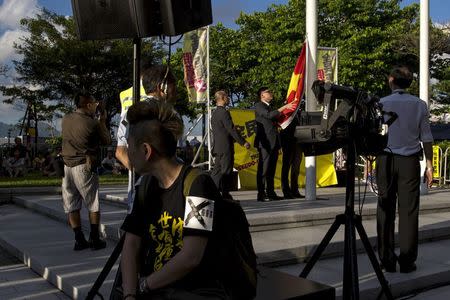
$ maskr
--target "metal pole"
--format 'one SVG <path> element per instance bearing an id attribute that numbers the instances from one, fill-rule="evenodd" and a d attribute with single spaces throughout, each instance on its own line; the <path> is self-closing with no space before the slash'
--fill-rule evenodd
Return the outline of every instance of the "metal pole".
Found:
<path id="1" fill-rule="evenodd" d="M 429 107 L 429 0 L 421 0 L 420 3 L 420 76 L 419 74 L 420 82 L 420 99 L 426 102 Z M 420 190 L 422 195 L 427 194 L 428 190 L 426 183 L 423 183 L 423 176 L 426 166 L 426 162 L 425 157 L 421 162 L 421 183 Z"/>
<path id="2" fill-rule="evenodd" d="M 134 51 L 133 56 L 133 102 L 134 104 L 139 102 L 140 98 L 140 69 L 141 47 L 141 39 L 139 38 L 134 38 L 133 41 L 133 46 Z"/>
<path id="3" fill-rule="evenodd" d="M 210 65 L 209 48 L 210 28 L 211 27 L 207 26 L 207 127 L 207 140 L 208 146 L 207 144 L 208 154 L 208 170 L 211 170 L 211 135 L 210 136 L 211 130 L 211 116 L 210 95 Z"/>
<path id="4" fill-rule="evenodd" d="M 141 39 L 137 37 L 133 39 L 133 104 L 140 102 L 140 69 L 141 47 Z M 135 175 L 134 168 L 129 172 L 128 185 L 129 193 L 135 189 Z"/>
<path id="5" fill-rule="evenodd" d="M 306 33 L 308 45 L 307 58 L 306 65 L 307 63 L 306 90 L 305 89 L 306 97 L 306 111 L 315 111 L 317 106 L 317 102 L 314 94 L 311 90 L 312 83 L 317 79 L 317 68 L 316 64 L 317 54 L 317 39 L 318 35 L 317 16 L 317 0 L 306 0 Z M 316 160 L 314 156 L 307 156 L 305 159 L 306 174 L 305 187 L 305 200 L 316 200 Z"/>

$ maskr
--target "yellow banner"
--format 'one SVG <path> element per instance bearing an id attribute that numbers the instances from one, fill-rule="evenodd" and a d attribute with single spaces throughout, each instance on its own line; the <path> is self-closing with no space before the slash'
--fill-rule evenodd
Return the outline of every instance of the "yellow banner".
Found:
<path id="1" fill-rule="evenodd" d="M 440 157 L 440 147 L 437 145 L 433 145 L 433 158 L 432 162 L 433 166 L 433 178 L 440 178 L 440 170 L 439 165 Z"/>
<path id="2" fill-rule="evenodd" d="M 323 80 L 329 82 L 337 83 L 337 48 L 332 48 L 318 47 L 317 62 L 317 76 L 319 80 Z"/>
<path id="3" fill-rule="evenodd" d="M 253 146 L 248 150 L 236 143 L 235 144 L 235 153 L 234 166 L 239 172 L 239 174 L 241 189 L 248 190 L 254 190 L 257 188 L 256 183 L 256 176 L 258 160 L 258 153 L 257 149 L 253 147 L 256 131 L 255 115 L 254 110 L 249 110 L 231 109 L 230 112 L 237 131 Z M 337 179 L 333 162 L 333 154 L 327 154 L 316 157 L 316 169 L 317 173 L 316 180 L 316 186 L 321 187 L 337 184 Z M 282 150 L 280 150 L 275 177 L 275 188 L 281 188 L 281 183 Z M 304 161 L 303 159 L 300 169 L 299 186 L 303 187 L 305 184 L 305 170 Z"/>

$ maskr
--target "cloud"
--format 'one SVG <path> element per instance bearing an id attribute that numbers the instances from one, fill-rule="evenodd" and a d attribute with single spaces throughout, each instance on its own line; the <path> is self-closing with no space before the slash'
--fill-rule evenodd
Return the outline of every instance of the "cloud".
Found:
<path id="1" fill-rule="evenodd" d="M 27 33 L 19 29 L 15 30 L 9 30 L 5 31 L 3 35 L 0 38 L 0 63 L 3 64 L 9 64 L 11 60 L 16 59 L 20 56 L 15 52 L 15 50 L 13 47 L 14 42 L 18 43 L 20 42 L 19 38 L 25 36 Z"/>
<path id="2" fill-rule="evenodd" d="M 15 107 L 14 106 L 9 104 L 3 103 L 4 97 L 0 95 L 0 120 L 4 123 L 11 124 L 15 124 L 24 116 L 25 112 L 26 111 L 19 110 Z"/>
<path id="3" fill-rule="evenodd" d="M 35 15 L 38 11 L 37 0 L 19 0 L 21 1 L 13 0 L 4 0 L 2 5 L 0 7 L 0 28 L 7 29 L 15 29 L 19 28 L 20 24 L 20 20 L 25 17 L 30 17 Z"/>

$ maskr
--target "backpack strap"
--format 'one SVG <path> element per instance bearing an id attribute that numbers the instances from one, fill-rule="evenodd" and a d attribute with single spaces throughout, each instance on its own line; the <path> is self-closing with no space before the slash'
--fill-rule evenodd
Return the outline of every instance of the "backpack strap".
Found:
<path id="1" fill-rule="evenodd" d="M 183 193 L 184 197 L 187 197 L 189 195 L 191 187 L 194 181 L 202 172 L 200 169 L 192 167 L 190 167 L 187 171 L 186 169 L 186 174 L 184 178 L 183 185 Z"/>
<path id="2" fill-rule="evenodd" d="M 141 180 L 141 182 L 138 187 L 139 188 L 134 191 L 137 193 L 137 199 L 142 208 L 143 206 L 144 208 L 145 200 L 145 196 L 152 177 L 148 175 L 142 175 L 139 180 Z"/>

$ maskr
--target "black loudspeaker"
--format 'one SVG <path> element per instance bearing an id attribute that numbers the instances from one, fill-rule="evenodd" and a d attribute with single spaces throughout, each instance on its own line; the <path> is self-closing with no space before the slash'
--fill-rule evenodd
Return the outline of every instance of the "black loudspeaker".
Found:
<path id="1" fill-rule="evenodd" d="M 73 14 L 76 24 L 78 35 L 81 40 L 105 39 L 145 37 L 162 35 L 162 34 L 171 36 L 181 34 L 212 23 L 211 0 L 72 0 L 72 4 Z"/>
<path id="2" fill-rule="evenodd" d="M 162 21 L 162 34 L 169 36 L 173 36 L 188 32 L 201 27 L 206 26 L 212 23 L 212 15 L 211 0 L 160 0 L 161 15 Z"/>

